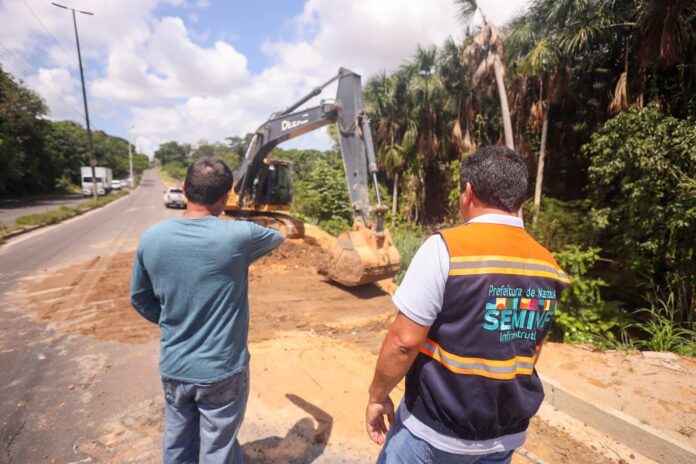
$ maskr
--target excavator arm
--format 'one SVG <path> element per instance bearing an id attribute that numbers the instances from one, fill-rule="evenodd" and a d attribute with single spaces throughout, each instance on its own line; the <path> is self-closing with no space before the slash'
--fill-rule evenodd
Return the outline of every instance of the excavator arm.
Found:
<path id="1" fill-rule="evenodd" d="M 371 225 L 370 217 L 369 184 L 371 177 L 374 182 L 379 206 L 381 202 L 376 178 L 377 168 L 368 118 L 362 95 L 360 76 L 342 67 L 337 75 L 314 90 L 284 111 L 274 114 L 263 125 L 258 128 L 248 148 L 242 165 L 237 172 L 234 188 L 241 206 L 245 198 L 253 197 L 253 184 L 266 159 L 274 148 L 281 143 L 332 123 L 336 123 L 339 134 L 341 151 L 355 220 L 360 221 L 367 226 Z M 296 109 L 338 79 L 338 87 L 336 99 L 332 102 L 323 102 L 317 106 L 298 111 Z"/>
<path id="2" fill-rule="evenodd" d="M 262 204 L 259 191 L 255 186 L 273 148 L 283 142 L 332 123 L 337 125 L 341 150 L 353 215 L 353 230 L 339 235 L 332 261 L 322 270 L 330 278 L 346 286 L 360 285 L 393 276 L 398 272 L 400 265 L 399 255 L 383 225 L 386 209 L 381 203 L 377 180 L 377 167 L 367 112 L 363 99 L 360 75 L 341 67 L 338 74 L 283 111 L 273 114 L 256 132 L 248 148 L 242 165 L 236 174 L 233 188 L 238 208 Z M 332 101 L 322 101 L 319 105 L 301 110 L 297 109 L 336 80 L 338 84 L 336 99 Z M 374 182 L 377 204 L 371 206 L 369 195 L 370 181 Z"/>

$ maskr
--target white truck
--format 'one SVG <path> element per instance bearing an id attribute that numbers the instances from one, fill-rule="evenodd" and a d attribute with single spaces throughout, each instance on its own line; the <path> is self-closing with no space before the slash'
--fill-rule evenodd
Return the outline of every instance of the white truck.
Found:
<path id="1" fill-rule="evenodd" d="M 97 195 L 104 195 L 110 192 L 112 187 L 112 172 L 111 168 L 105 167 L 94 167 L 97 187 Z M 89 196 L 93 195 L 93 191 L 92 168 L 88 166 L 83 166 L 81 169 L 81 187 L 83 196 Z"/>

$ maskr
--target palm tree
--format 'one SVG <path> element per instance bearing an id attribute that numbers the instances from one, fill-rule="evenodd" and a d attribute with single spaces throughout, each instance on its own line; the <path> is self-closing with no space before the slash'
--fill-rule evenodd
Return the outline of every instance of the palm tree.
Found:
<path id="1" fill-rule="evenodd" d="M 472 140 L 471 129 L 474 114 L 473 107 L 473 100 L 471 96 L 470 75 L 470 69 L 462 62 L 463 46 L 458 45 L 451 37 L 446 40 L 441 49 L 438 59 L 438 65 L 441 81 L 447 96 L 444 101 L 444 107 L 440 110 L 448 116 L 445 120 L 453 119 L 449 140 L 450 150 L 459 160 L 464 152 L 474 152 L 476 147 Z"/>
<path id="2" fill-rule="evenodd" d="M 638 55 L 640 60 L 643 64 L 656 64 L 662 66 L 672 65 L 684 58 L 684 54 L 690 45 L 695 42 L 693 18 L 696 17 L 696 7 L 693 0 L 640 0 L 638 23 L 639 40 L 641 44 Z"/>
<path id="3" fill-rule="evenodd" d="M 454 0 L 459 9 L 459 17 L 468 24 L 477 11 L 481 14 L 484 24 L 474 37 L 472 42 L 466 51 L 467 56 L 476 63 L 477 69 L 474 75 L 474 84 L 478 83 L 482 77 L 493 71 L 499 97 L 504 129 L 505 143 L 510 149 L 514 150 L 514 144 L 510 112 L 504 80 L 505 71 L 501 58 L 503 50 L 503 40 L 496 27 L 481 10 L 476 0 Z"/>
<path id="4" fill-rule="evenodd" d="M 559 60 L 560 51 L 554 39 L 557 30 L 540 13 L 545 10 L 544 0 L 537 0 L 532 5 L 528 13 L 519 16 L 513 19 L 507 29 L 506 33 L 509 55 L 516 57 L 518 64 L 518 70 L 524 75 L 536 77 L 539 82 L 539 97 L 532 107 L 531 116 L 537 121 L 543 121 L 541 125 L 541 135 L 534 194 L 534 205 L 533 226 L 537 224 L 540 208 L 544 169 L 546 154 L 551 104 L 551 87 Z M 546 88 L 546 97 L 544 100 L 544 88 Z"/>
<path id="5" fill-rule="evenodd" d="M 414 141 L 417 136 L 417 129 L 414 122 L 405 118 L 407 104 L 404 100 L 405 83 L 399 74 L 388 76 L 383 72 L 368 81 L 365 91 L 366 99 L 371 106 L 371 111 L 377 127 L 376 131 L 377 147 L 376 152 L 381 164 L 393 180 L 392 203 L 392 212 L 396 215 L 398 207 L 398 197 L 400 174 L 406 164 L 408 154 L 415 145 Z M 402 125 L 406 125 L 406 131 L 402 130 Z"/>
<path id="6" fill-rule="evenodd" d="M 445 99 L 444 90 L 437 71 L 437 48 L 433 46 L 429 48 L 418 47 L 412 60 L 403 66 L 402 70 L 408 79 L 409 85 L 408 90 L 413 117 L 417 122 L 417 151 L 424 159 L 427 165 L 436 160 L 441 152 L 441 147 L 439 126 L 442 121 L 439 117 L 441 105 Z"/>

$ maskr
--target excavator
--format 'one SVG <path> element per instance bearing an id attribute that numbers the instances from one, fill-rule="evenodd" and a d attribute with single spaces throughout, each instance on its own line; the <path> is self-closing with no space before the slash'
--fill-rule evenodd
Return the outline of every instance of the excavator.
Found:
<path id="1" fill-rule="evenodd" d="M 271 152 L 278 144 L 330 124 L 336 124 L 353 215 L 352 230 L 339 234 L 330 262 L 325 263 L 319 271 L 332 280 L 346 287 L 353 287 L 392 277 L 400 270 L 400 257 L 388 230 L 384 228 L 384 216 L 387 209 L 381 201 L 377 180 L 377 167 L 367 112 L 363 100 L 360 75 L 341 67 L 336 75 L 284 110 L 273 114 L 256 130 L 246 152 L 241 166 L 235 173 L 233 187 L 224 213 L 228 216 L 249 220 L 281 230 L 288 238 L 304 237 L 304 224 L 288 214 L 292 200 L 292 167 L 290 162 L 271 158 Z M 318 106 L 297 110 L 303 105 L 338 80 L 336 99 L 322 100 Z M 374 183 L 377 205 L 371 205 L 369 195 L 370 179 Z"/>

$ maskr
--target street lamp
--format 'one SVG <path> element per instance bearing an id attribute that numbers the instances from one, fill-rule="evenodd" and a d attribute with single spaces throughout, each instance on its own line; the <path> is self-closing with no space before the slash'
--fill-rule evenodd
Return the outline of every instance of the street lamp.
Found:
<path id="1" fill-rule="evenodd" d="M 98 194 L 95 165 L 97 164 L 94 155 L 92 135 L 90 125 L 88 109 L 81 54 L 77 25 L 76 20 L 76 11 L 83 14 L 92 16 L 93 13 L 68 7 L 57 3 L 52 2 L 53 5 L 63 9 L 72 11 L 73 22 L 77 46 L 78 58 L 82 87 L 83 100 L 85 112 L 86 125 L 88 137 L 88 151 L 90 164 L 92 173 L 93 195 L 95 202 L 98 198 Z M 106 182 L 105 178 L 102 182 Z M 105 191 L 107 187 L 105 184 Z"/>

